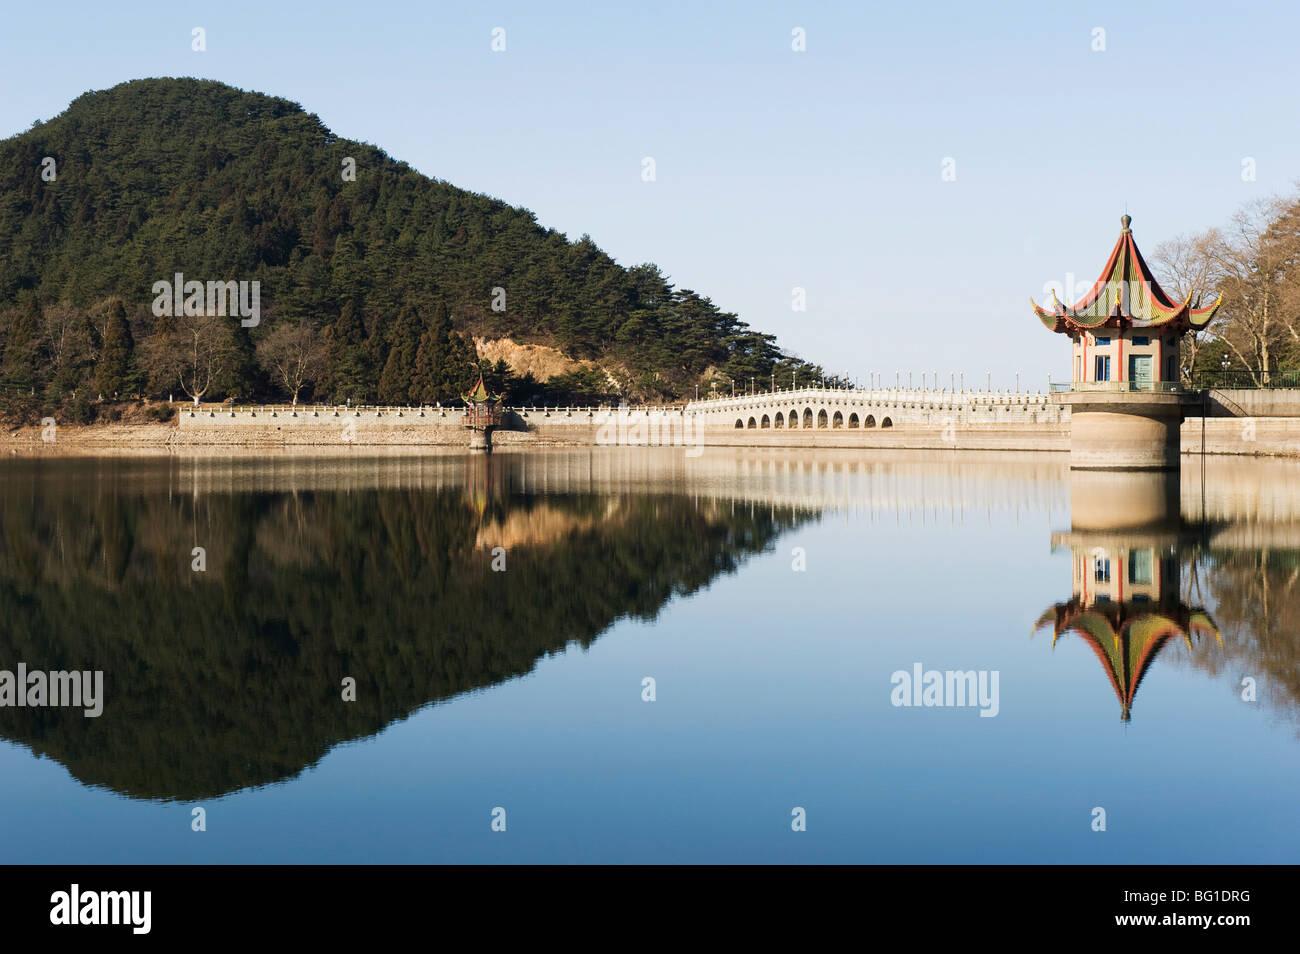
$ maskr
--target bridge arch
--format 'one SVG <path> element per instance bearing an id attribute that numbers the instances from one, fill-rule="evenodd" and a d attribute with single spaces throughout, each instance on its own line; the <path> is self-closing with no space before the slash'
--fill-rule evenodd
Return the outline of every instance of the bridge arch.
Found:
<path id="1" fill-rule="evenodd" d="M 784 418 L 783 413 L 778 411 L 775 415 L 773 422 L 774 429 L 781 429 L 784 425 Z"/>
<path id="2" fill-rule="evenodd" d="M 743 429 L 744 424 L 741 418 L 737 418 L 734 425 L 735 429 Z"/>
<path id="3" fill-rule="evenodd" d="M 868 414 L 865 419 L 864 426 L 866 428 L 874 428 L 878 425 L 876 419 L 873 414 Z"/>
<path id="4" fill-rule="evenodd" d="M 832 419 L 831 426 L 836 429 L 843 428 L 844 424 L 844 419 L 841 411 L 837 410 L 834 414 Z"/>
<path id="5" fill-rule="evenodd" d="M 760 429 L 769 429 L 771 426 L 771 420 L 768 414 L 764 414 L 761 419 L 760 424 Z"/>
<path id="6" fill-rule="evenodd" d="M 882 419 L 880 427 L 885 428 L 893 427 L 893 423 L 890 417 L 887 416 Z"/>
<path id="7" fill-rule="evenodd" d="M 755 418 L 751 416 L 748 420 L 747 425 L 747 429 L 756 429 L 757 426 Z"/>
<path id="8" fill-rule="evenodd" d="M 825 429 L 828 425 L 828 416 L 826 411 L 824 408 L 819 411 L 817 417 L 817 427 L 820 429 Z"/>
<path id="9" fill-rule="evenodd" d="M 802 426 L 806 428 L 813 428 L 813 411 L 809 408 L 805 408 L 803 415 Z"/>
<path id="10" fill-rule="evenodd" d="M 799 416 L 797 408 L 791 410 L 788 417 L 789 427 L 794 428 L 798 428 L 799 424 Z"/>
<path id="11" fill-rule="evenodd" d="M 848 429 L 857 429 L 860 425 L 858 413 L 854 412 L 850 414 L 848 421 Z"/>

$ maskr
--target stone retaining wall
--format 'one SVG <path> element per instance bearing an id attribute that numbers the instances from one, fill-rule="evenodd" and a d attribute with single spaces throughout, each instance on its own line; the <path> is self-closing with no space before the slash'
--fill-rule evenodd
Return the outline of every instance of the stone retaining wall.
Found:
<path id="1" fill-rule="evenodd" d="M 509 429 L 493 432 L 493 444 L 500 448 L 555 445 L 582 446 L 713 446 L 815 448 L 886 448 L 938 450 L 1069 451 L 1069 422 L 982 424 L 899 424 L 889 428 L 736 429 L 723 417 L 712 420 L 675 408 L 614 410 L 530 410 L 507 417 Z M 193 447 L 328 447 L 333 446 L 468 447 L 468 436 L 456 409 L 351 409 L 261 408 L 182 407 L 173 424 L 58 426 L 56 443 L 60 447 L 135 449 Z M 1207 454 L 1300 457 L 1300 418 L 1211 418 L 1204 420 Z M 1202 418 L 1193 418 L 1181 425 L 1182 453 L 1201 453 Z M 5 440 L 12 445 L 42 445 L 42 427 L 26 427 L 9 433 Z"/>

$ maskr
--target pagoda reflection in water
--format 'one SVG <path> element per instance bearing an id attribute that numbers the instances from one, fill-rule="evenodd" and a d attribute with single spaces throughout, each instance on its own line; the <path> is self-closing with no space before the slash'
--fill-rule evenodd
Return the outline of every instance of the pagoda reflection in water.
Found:
<path id="1" fill-rule="evenodd" d="M 1071 531 L 1052 535 L 1052 548 L 1069 547 L 1072 558 L 1073 598 L 1046 609 L 1034 630 L 1052 628 L 1052 646 L 1066 634 L 1082 639 L 1097 656 L 1120 703 L 1121 721 L 1129 722 L 1137 690 L 1156 658 L 1171 640 L 1181 639 L 1190 650 L 1195 642 L 1209 638 L 1223 646 L 1217 626 L 1205 608 L 1187 605 L 1182 598 L 1184 564 L 1191 575 L 1196 573 L 1195 553 L 1203 528 L 1181 520 L 1178 477 L 1175 473 L 1071 471 Z"/>

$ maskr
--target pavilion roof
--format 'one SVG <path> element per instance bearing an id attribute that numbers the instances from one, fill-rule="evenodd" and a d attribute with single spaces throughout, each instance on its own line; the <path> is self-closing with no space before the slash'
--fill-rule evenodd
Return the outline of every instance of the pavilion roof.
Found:
<path id="1" fill-rule="evenodd" d="M 1053 647 L 1060 636 L 1068 632 L 1080 636 L 1093 651 L 1101 663 L 1121 706 L 1121 720 L 1128 722 L 1139 685 L 1162 648 L 1171 637 L 1180 637 L 1191 647 L 1191 634 L 1213 634 L 1221 646 L 1222 638 L 1211 617 L 1202 609 L 1195 609 L 1181 605 L 1165 608 L 1165 612 L 1153 612 L 1142 604 L 1095 604 L 1087 608 L 1076 600 L 1049 608 L 1040 619 L 1037 627 L 1053 626 Z"/>
<path id="2" fill-rule="evenodd" d="M 1109 327 L 1156 328 L 1181 332 L 1205 327 L 1220 306 L 1222 296 L 1206 307 L 1193 307 L 1191 293 L 1182 303 L 1170 298 L 1161 287 L 1142 256 L 1132 236 L 1130 215 L 1121 217 L 1122 231 L 1099 278 L 1085 295 L 1072 305 L 1061 304 L 1053 289 L 1050 309 L 1042 307 L 1030 300 L 1036 315 L 1052 331 L 1074 335 L 1081 331 Z"/>
<path id="3" fill-rule="evenodd" d="M 499 396 L 494 397 L 490 395 L 485 385 L 483 375 L 480 373 L 479 379 L 474 387 L 466 394 L 463 397 L 467 404 L 478 404 L 489 403 L 498 400 Z"/>

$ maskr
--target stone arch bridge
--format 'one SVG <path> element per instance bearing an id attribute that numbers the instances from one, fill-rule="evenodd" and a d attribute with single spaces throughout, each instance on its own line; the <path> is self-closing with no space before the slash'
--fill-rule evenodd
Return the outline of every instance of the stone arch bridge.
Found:
<path id="1" fill-rule="evenodd" d="M 890 388 L 882 389 L 839 389 L 807 388 L 782 390 L 690 402 L 685 413 L 699 417 L 709 430 L 860 430 L 918 427 L 931 428 L 1025 424 L 1063 424 L 1069 420 L 1069 409 L 1051 402 L 1047 394 L 1038 392 L 966 391 Z"/>

